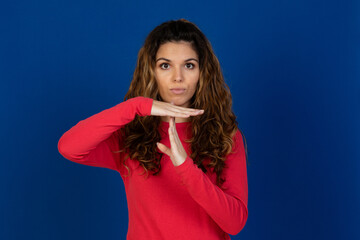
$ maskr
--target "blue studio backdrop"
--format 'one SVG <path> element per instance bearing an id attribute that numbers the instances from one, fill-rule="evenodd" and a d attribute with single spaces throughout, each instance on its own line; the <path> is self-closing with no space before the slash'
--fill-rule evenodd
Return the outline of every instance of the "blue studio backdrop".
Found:
<path id="1" fill-rule="evenodd" d="M 196 23 L 209 39 L 221 64 L 224 75 L 233 95 L 233 108 L 239 124 L 247 139 L 249 156 L 248 174 L 249 192 L 249 216 L 245 228 L 231 239 L 328 239 L 360 239 L 360 234 L 357 228 L 360 222 L 360 165 L 359 161 L 360 83 L 360 6 L 359 1 L 274 0 L 236 1 L 126 1 L 106 0 L 100 1 L 60 0 L 12 1 L 6 0 L 0 2 L 0 98 L 1 112 L 0 225 L 0 239 L 54 239 L 125 239 L 128 225 L 128 215 L 124 186 L 118 173 L 108 169 L 85 166 L 68 161 L 58 153 L 57 144 L 61 135 L 81 120 L 121 102 L 129 86 L 139 50 L 148 34 L 154 27 L 167 20 L 184 18 Z"/>

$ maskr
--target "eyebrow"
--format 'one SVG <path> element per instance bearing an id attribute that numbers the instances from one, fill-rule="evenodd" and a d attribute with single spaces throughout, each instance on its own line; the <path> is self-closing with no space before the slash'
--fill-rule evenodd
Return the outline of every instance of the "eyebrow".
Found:
<path id="1" fill-rule="evenodd" d="M 171 62 L 171 60 L 164 58 L 158 58 L 156 61 L 156 62 L 160 60 L 164 60 L 168 62 Z M 186 59 L 185 62 L 193 60 L 197 62 L 199 62 L 197 59 L 193 58 L 188 58 L 190 59 Z"/>

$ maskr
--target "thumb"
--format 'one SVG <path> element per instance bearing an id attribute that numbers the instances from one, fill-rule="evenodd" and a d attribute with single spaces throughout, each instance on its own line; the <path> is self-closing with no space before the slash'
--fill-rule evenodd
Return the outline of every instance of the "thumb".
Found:
<path id="1" fill-rule="evenodd" d="M 158 149 L 162 152 L 169 156 L 170 156 L 171 150 L 163 144 L 158 142 L 157 145 Z"/>

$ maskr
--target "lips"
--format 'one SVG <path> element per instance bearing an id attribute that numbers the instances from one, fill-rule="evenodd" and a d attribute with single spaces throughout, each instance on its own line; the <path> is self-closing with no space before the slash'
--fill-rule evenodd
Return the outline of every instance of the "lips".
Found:
<path id="1" fill-rule="evenodd" d="M 185 90 L 184 88 L 173 88 L 169 90 L 171 91 L 171 92 L 178 95 L 181 94 L 182 94 L 186 91 Z"/>

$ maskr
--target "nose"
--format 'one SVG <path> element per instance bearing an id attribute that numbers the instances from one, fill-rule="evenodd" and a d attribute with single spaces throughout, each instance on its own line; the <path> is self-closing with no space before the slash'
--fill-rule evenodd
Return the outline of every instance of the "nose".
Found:
<path id="1" fill-rule="evenodd" d="M 178 81 L 179 82 L 183 81 L 183 75 L 181 67 L 176 67 L 174 71 L 174 75 L 173 77 L 174 81 Z"/>

